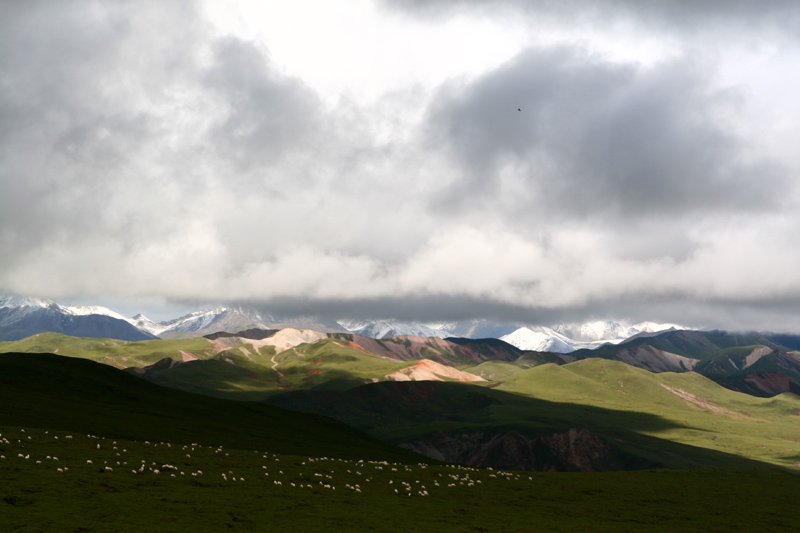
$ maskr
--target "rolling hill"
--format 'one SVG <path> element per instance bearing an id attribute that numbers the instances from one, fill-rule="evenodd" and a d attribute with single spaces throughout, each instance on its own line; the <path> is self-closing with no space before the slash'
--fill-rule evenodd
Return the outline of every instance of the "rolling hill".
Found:
<path id="1" fill-rule="evenodd" d="M 342 420 L 383 439 L 401 444 L 434 457 L 504 468 L 543 467 L 542 463 L 526 463 L 517 456 L 499 453 L 499 449 L 542 448 L 541 437 L 567 439 L 578 436 L 593 444 L 570 460 L 570 446 L 558 448 L 562 463 L 554 459 L 546 468 L 579 468 L 583 457 L 598 452 L 598 464 L 589 464 L 589 469 L 614 467 L 728 465 L 754 460 L 789 466 L 798 462 L 800 446 L 800 398 L 784 394 L 769 400 L 732 392 L 697 374 L 654 374 L 616 361 L 586 360 L 562 366 L 546 364 L 511 374 L 504 381 L 491 383 L 488 387 L 458 383 L 375 383 L 344 391 L 297 391 L 271 397 L 269 403 L 308 412 L 314 412 Z"/>
<path id="2" fill-rule="evenodd" d="M 152 440 L 187 443 L 191 442 L 241 449 L 262 449 L 276 453 L 415 462 L 419 461 L 419 456 L 379 441 L 339 422 L 316 415 L 305 415 L 258 403 L 224 400 L 158 386 L 114 368 L 86 360 L 55 355 L 6 353 L 0 356 L 0 425 L 64 430 L 132 440 Z"/>

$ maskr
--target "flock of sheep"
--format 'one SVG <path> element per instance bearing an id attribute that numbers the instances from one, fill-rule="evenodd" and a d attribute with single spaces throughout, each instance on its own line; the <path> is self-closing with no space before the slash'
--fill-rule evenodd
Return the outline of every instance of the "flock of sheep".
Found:
<path id="1" fill-rule="evenodd" d="M 355 495 L 370 491 L 380 491 L 392 495 L 411 497 L 430 497 L 449 489 L 474 490 L 499 480 L 518 481 L 531 478 L 521 473 L 486 470 L 457 465 L 408 464 L 323 457 L 301 457 L 263 452 L 228 449 L 196 443 L 182 445 L 163 442 L 113 440 L 93 435 L 67 434 L 35 429 L 5 428 L 0 431 L 0 468 L 14 468 L 66 476 L 72 475 L 113 477 L 124 476 L 140 478 L 148 475 L 165 483 L 183 480 L 198 485 L 250 484 L 264 490 L 301 490 L 313 493 L 344 492 Z"/>

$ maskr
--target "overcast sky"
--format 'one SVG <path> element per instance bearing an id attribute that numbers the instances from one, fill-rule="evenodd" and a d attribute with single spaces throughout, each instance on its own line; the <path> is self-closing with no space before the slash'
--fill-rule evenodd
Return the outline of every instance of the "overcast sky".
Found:
<path id="1" fill-rule="evenodd" d="M 670 321 L 693 326 L 800 331 L 800 4 L 793 1 L 434 1 L 304 0 L 291 2 L 35 1 L 0 3 L 0 289 L 64 302 L 106 303 L 123 312 L 169 313 L 211 303 L 245 302 L 273 312 L 433 321 L 478 318 L 546 324 L 589 319 Z"/>

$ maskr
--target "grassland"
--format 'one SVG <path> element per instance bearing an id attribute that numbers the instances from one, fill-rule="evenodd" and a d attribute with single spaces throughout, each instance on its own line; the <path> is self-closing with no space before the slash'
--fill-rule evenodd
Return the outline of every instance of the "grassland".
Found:
<path id="1" fill-rule="evenodd" d="M 200 443 L 251 448 L 267 448 L 276 453 L 320 454 L 335 453 L 337 457 L 352 458 L 407 460 L 420 457 L 404 450 L 385 444 L 346 425 L 324 417 L 297 413 L 262 404 L 219 399 L 158 386 L 119 370 L 90 361 L 47 354 L 0 354 L 0 424 L 76 431 L 83 433 L 101 433 L 106 437 L 135 439 L 143 435 L 155 440 L 196 442 Z"/>
<path id="2" fill-rule="evenodd" d="M 800 399 L 790 393 L 764 399 L 729 391 L 696 373 L 652 373 L 607 359 L 588 359 L 560 366 L 544 363 L 542 357 L 522 358 L 515 362 L 489 361 L 466 369 L 491 380 L 483 386 L 451 384 L 439 388 L 441 396 L 420 405 L 404 397 L 400 389 L 388 389 L 372 383 L 409 364 L 374 356 L 343 338 L 298 345 L 278 353 L 275 347 L 247 343 L 227 349 L 203 339 L 127 343 L 105 339 L 80 339 L 44 333 L 16 343 L 4 343 L 0 350 L 16 347 L 32 351 L 58 350 L 59 354 L 91 359 L 118 367 L 153 365 L 142 375 L 155 383 L 182 390 L 231 399 L 257 401 L 267 400 L 281 406 L 333 417 L 389 442 L 407 442 L 440 430 L 461 432 L 484 428 L 520 431 L 527 435 L 539 435 L 584 427 L 618 443 L 622 450 L 653 463 L 676 467 L 735 464 L 730 457 L 792 467 L 800 462 Z M 465 399 L 476 395 L 483 398 L 477 408 Z M 729 348 L 730 352 L 748 352 L 749 346 Z M 174 364 L 186 355 L 197 360 Z"/>
<path id="3" fill-rule="evenodd" d="M 377 531 L 398 532 L 441 531 L 599 531 L 795 531 L 800 515 L 795 502 L 800 486 L 800 476 L 774 469 L 758 470 L 657 470 L 621 473 L 585 474 L 533 473 L 474 469 L 460 466 L 343 459 L 332 456 L 287 455 L 256 448 L 224 447 L 187 442 L 115 439 L 95 435 L 26 427 L 0 426 L 0 528 L 7 531 L 315 531 Z"/>
<path id="4" fill-rule="evenodd" d="M 800 489 L 800 475 L 778 467 L 666 470 L 588 474 L 536 473 L 477 469 L 433 462 L 379 441 L 332 420 L 247 402 L 235 402 L 159 387 L 118 370 L 89 361 L 46 354 L 0 354 L 0 530 L 18 531 L 415 531 L 795 531 L 800 515 L 795 499 Z M 459 383 L 377 383 L 343 391 L 320 391 L 302 394 L 355 395 L 382 391 L 385 398 L 363 397 L 361 406 L 372 406 L 373 421 L 385 416 L 397 434 L 423 431 L 444 420 L 458 428 L 468 424 L 528 424 L 543 431 L 573 423 L 613 428 L 632 438 L 630 447 L 646 447 L 665 431 L 692 431 L 710 438 L 714 435 L 698 424 L 723 418 L 753 425 L 778 444 L 796 437 L 797 398 L 787 396 L 752 404 L 696 375 L 697 384 L 685 381 L 686 375 L 666 375 L 652 388 L 635 370 L 607 360 L 595 367 L 583 363 L 561 367 L 542 366 L 524 371 L 495 389 Z M 676 455 L 705 464 L 756 464 L 710 447 L 706 449 L 660 440 L 655 453 Z M 739 419 L 713 410 L 707 405 L 695 408 L 659 383 L 692 393 L 730 411 L 740 401 Z M 424 385 L 440 396 L 399 397 L 395 404 L 384 400 Z M 697 414 L 696 427 L 680 421 L 675 414 L 687 409 Z M 642 412 L 636 402 L 655 404 L 665 411 L 660 414 Z M 772 431 L 782 427 L 789 432 L 781 437 Z"/>
<path id="5" fill-rule="evenodd" d="M 113 339 L 72 337 L 56 333 L 42 333 L 18 341 L 0 342 L 0 353 L 55 353 L 63 356 L 87 359 L 118 368 L 141 367 L 153 364 L 165 358 L 181 361 L 184 354 L 199 359 L 206 359 L 214 356 L 219 350 L 214 350 L 214 345 L 204 338 L 195 338 L 180 340 L 156 340 L 132 342 Z"/>
<path id="6" fill-rule="evenodd" d="M 107 339 L 76 338 L 54 333 L 43 333 L 19 341 L 0 343 L 0 352 L 49 353 L 90 360 L 119 368 L 142 369 L 149 366 L 147 372 L 137 372 L 140 376 L 164 386 L 224 398 L 257 402 L 281 391 L 315 388 L 345 389 L 382 379 L 388 374 L 409 366 L 412 363 L 395 361 L 379 357 L 349 344 L 346 339 L 328 339 L 309 344 L 305 343 L 280 352 L 273 346 L 245 343 L 227 348 L 203 338 L 130 342 Z"/>
<path id="7" fill-rule="evenodd" d="M 532 398 L 576 406 L 590 405 L 614 413 L 649 414 L 667 422 L 662 427 L 637 429 L 638 433 L 693 446 L 722 451 L 739 456 L 784 466 L 792 466 L 800 462 L 800 398 L 790 394 L 783 394 L 770 398 L 759 398 L 731 391 L 696 373 L 665 373 L 655 374 L 618 362 L 599 359 L 589 359 L 562 366 L 546 365 L 516 373 L 496 389 Z M 602 422 L 608 427 L 626 427 L 625 416 L 621 414 Z"/>
<path id="8" fill-rule="evenodd" d="M 787 394 L 768 399 L 754 397 L 728 390 L 697 374 L 652 373 L 617 362 L 605 360 L 585 360 L 562 366 L 548 364 L 513 373 L 503 381 L 480 385 L 461 383 L 375 383 L 344 391 L 297 391 L 270 398 L 270 403 L 301 411 L 312 412 L 335 418 L 389 442 L 404 443 L 423 441 L 444 430 L 456 436 L 482 431 L 487 442 L 499 433 L 511 431 L 530 437 L 555 434 L 574 428 L 585 428 L 601 436 L 621 452 L 642 462 L 680 468 L 703 466 L 744 466 L 754 461 L 795 468 L 800 461 L 800 398 Z M 481 366 L 506 368 L 508 364 L 485 363 Z"/>

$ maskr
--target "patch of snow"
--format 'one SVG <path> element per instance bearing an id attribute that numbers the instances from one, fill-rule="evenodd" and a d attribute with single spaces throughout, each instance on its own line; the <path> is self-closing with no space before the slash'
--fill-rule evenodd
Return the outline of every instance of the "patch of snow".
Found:
<path id="1" fill-rule="evenodd" d="M 63 313 L 74 316 L 103 315 L 126 321 L 130 323 L 130 319 L 105 307 L 99 306 L 73 305 L 68 305 L 64 306 L 60 306 Z"/>
<path id="2" fill-rule="evenodd" d="M 345 319 L 336 321 L 349 331 L 356 334 L 377 339 L 381 339 L 403 335 L 407 335 L 421 337 L 438 337 L 442 338 L 451 336 L 449 332 L 431 327 L 424 324 L 395 321 L 381 321 L 353 320 Z"/>
<path id="3" fill-rule="evenodd" d="M 530 327 L 522 327 L 507 335 L 502 336 L 500 339 L 520 349 L 525 350 L 560 353 L 565 354 L 576 350 L 572 345 L 569 339 L 549 328 L 541 326 L 532 326 Z"/>

